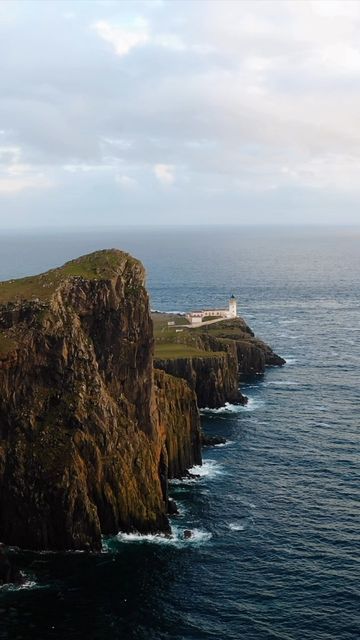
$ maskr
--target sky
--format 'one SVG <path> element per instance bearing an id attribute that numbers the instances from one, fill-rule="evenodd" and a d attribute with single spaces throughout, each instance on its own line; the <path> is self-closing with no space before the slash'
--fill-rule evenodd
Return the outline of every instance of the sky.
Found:
<path id="1" fill-rule="evenodd" d="M 202 224 L 360 224 L 360 2 L 340 0 L 253 1 L 169 0 L 133 1 L 94 0 L 0 1 L 0 229 L 16 228 Z"/>

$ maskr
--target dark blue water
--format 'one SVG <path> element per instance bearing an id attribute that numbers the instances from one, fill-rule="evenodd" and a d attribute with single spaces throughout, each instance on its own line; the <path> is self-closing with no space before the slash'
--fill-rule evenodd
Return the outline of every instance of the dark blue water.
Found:
<path id="1" fill-rule="evenodd" d="M 239 311 L 259 335 L 289 362 L 284 368 L 268 370 L 265 376 L 247 382 L 243 389 L 250 399 L 249 406 L 203 413 L 203 426 L 208 433 L 226 435 L 228 445 L 205 450 L 205 463 L 200 480 L 173 484 L 172 491 L 183 512 L 174 522 L 174 539 L 168 542 L 125 535 L 105 541 L 103 555 L 18 553 L 17 561 L 34 583 L 21 590 L 0 590 L 0 638 L 18 639 L 77 638 L 98 639 L 175 640 L 357 640 L 360 636 L 360 467 L 359 463 L 360 279 L 360 231 L 335 229 L 219 229 L 207 230 L 119 231 L 51 236 L 15 235 L 0 238 L 0 280 L 37 272 L 94 249 L 115 246 L 131 251 L 146 264 L 153 309 L 181 310 L 204 305 L 224 306 L 230 293 L 237 295 Z M 180 541 L 184 527 L 196 532 L 192 540 Z"/>

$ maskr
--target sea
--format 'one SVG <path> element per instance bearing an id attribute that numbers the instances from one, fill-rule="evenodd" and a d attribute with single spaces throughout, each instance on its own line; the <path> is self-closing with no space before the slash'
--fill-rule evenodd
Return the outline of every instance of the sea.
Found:
<path id="1" fill-rule="evenodd" d="M 152 309 L 183 312 L 193 308 L 225 306 L 231 293 L 237 297 L 238 310 L 255 332 L 287 360 L 283 368 L 269 368 L 264 375 L 242 381 L 241 389 L 250 398 L 247 406 L 226 405 L 218 410 L 201 409 L 203 431 L 227 438 L 226 444 L 203 450 L 203 466 L 192 470 L 200 477 L 171 482 L 171 494 L 179 505 L 180 515 L 172 519 L 172 538 L 120 534 L 104 539 L 102 554 L 12 552 L 27 581 L 22 587 L 7 586 L 0 588 L 0 638 L 12 640 L 272 640 L 358 640 L 360 636 L 360 438 L 359 422 L 360 378 L 360 228 L 332 227 L 218 227 L 96 229 L 85 231 L 2 232 L 0 238 L 0 280 L 38 273 L 96 249 L 116 247 L 130 252 L 145 264 Z M 194 531 L 190 539 L 182 538 L 185 528 Z"/>

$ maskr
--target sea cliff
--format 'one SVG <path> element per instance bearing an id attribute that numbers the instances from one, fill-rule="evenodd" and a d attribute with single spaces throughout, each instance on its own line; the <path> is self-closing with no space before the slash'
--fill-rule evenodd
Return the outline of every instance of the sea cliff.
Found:
<path id="1" fill-rule="evenodd" d="M 251 375 L 260 375 L 264 373 L 266 366 L 282 366 L 286 361 L 276 354 L 267 344 L 255 337 L 254 333 L 241 317 L 222 321 L 202 327 L 190 328 L 184 323 L 183 316 L 170 315 L 174 328 L 168 326 L 168 315 L 154 313 L 153 317 L 155 325 L 155 366 L 174 376 L 185 379 L 196 394 L 199 407 L 219 408 L 227 402 L 245 404 L 246 400 L 239 388 L 241 379 Z"/>
<path id="2" fill-rule="evenodd" d="M 101 535 L 129 531 L 170 533 L 168 514 L 175 507 L 168 494 L 168 479 L 184 476 L 190 467 L 201 463 L 201 443 L 210 443 L 201 433 L 198 406 L 218 407 L 227 402 L 247 402 L 238 387 L 241 375 L 263 372 L 266 365 L 285 363 L 267 345 L 256 338 L 249 327 L 239 318 L 198 329 L 168 327 L 168 315 L 159 325 L 159 317 L 155 317 L 156 352 L 154 357 L 154 335 L 143 265 L 130 255 L 117 250 L 106 250 L 87 255 L 40 275 L 0 283 L 0 542 L 30 549 L 101 549 Z"/>
<path id="3" fill-rule="evenodd" d="M 153 335 L 147 294 L 144 285 L 145 274 L 141 263 L 124 253 L 113 250 L 90 254 L 39 276 L 0 283 L 0 541 L 30 549 L 101 549 L 101 535 L 134 530 L 142 532 L 169 531 L 167 478 L 182 474 L 195 462 L 201 463 L 200 429 L 195 396 L 183 383 L 161 372 L 157 373 L 155 385 L 153 366 Z"/>

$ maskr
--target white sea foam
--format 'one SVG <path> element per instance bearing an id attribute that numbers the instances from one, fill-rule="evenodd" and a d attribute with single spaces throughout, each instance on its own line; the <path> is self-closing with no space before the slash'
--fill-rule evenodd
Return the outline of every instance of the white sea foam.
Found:
<path id="1" fill-rule="evenodd" d="M 233 413 L 237 413 L 243 409 L 243 405 L 237 405 L 226 402 L 224 406 L 217 408 L 211 408 L 207 407 L 203 408 L 200 409 L 201 414 L 208 414 L 206 413 L 212 414 Z"/>
<path id="2" fill-rule="evenodd" d="M 217 448 L 230 446 L 230 445 L 234 444 L 234 441 L 228 440 L 224 443 L 220 443 L 215 445 L 213 445 Z"/>
<path id="3" fill-rule="evenodd" d="M 184 478 L 180 478 L 170 479 L 169 482 L 170 485 L 183 485 L 194 484 L 197 482 L 198 478 L 194 477 L 182 477 Z"/>
<path id="4" fill-rule="evenodd" d="M 223 406 L 217 409 L 205 408 L 201 408 L 201 414 L 235 414 L 240 413 L 244 411 L 252 411 L 263 405 L 263 402 L 249 397 L 246 405 L 242 405 L 227 403 Z"/>
<path id="5" fill-rule="evenodd" d="M 298 320 L 294 319 L 288 319 L 284 320 L 281 320 L 280 319 L 279 324 L 289 325 L 287 324 L 293 324 L 298 322 Z"/>
<path id="6" fill-rule="evenodd" d="M 182 485 L 193 484 L 204 478 L 211 479 L 223 474 L 224 472 L 221 464 L 214 460 L 204 460 L 202 465 L 196 465 L 189 469 L 189 475 L 183 478 L 170 480 L 169 483 L 175 485 Z"/>
<path id="7" fill-rule="evenodd" d="M 191 538 L 184 538 L 184 529 L 173 526 L 170 535 L 166 536 L 162 534 L 153 534 L 125 533 L 119 532 L 115 538 L 119 542 L 129 544 L 153 544 L 180 547 L 190 545 L 198 546 L 210 540 L 212 536 L 211 532 L 196 528 L 187 528 L 186 530 L 191 532 Z M 107 541 L 103 541 L 103 546 L 105 550 L 111 549 Z M 111 548 L 113 551 L 113 546 Z"/>
<path id="8" fill-rule="evenodd" d="M 201 479 L 205 477 L 211 479 L 223 474 L 223 469 L 221 464 L 214 460 L 204 460 L 202 465 L 196 465 L 189 469 L 189 474 L 196 476 L 200 476 Z"/>
<path id="9" fill-rule="evenodd" d="M 187 514 L 188 510 L 181 501 L 179 501 L 176 497 L 176 500 L 175 500 L 178 511 L 178 513 L 176 514 L 174 514 L 175 519 L 184 517 Z M 169 516 L 172 517 L 174 516 Z"/>
<path id="10" fill-rule="evenodd" d="M 264 402 L 260 400 L 252 398 L 248 398 L 248 403 L 241 408 L 245 411 L 254 411 L 264 405 Z"/>
<path id="11" fill-rule="evenodd" d="M 285 361 L 287 365 L 292 365 L 296 364 L 297 360 L 293 357 L 289 356 L 284 356 Z"/>
<path id="12" fill-rule="evenodd" d="M 228 524 L 230 530 L 235 531 L 242 531 L 245 529 L 245 525 L 241 524 L 237 522 L 232 522 Z"/>
<path id="13" fill-rule="evenodd" d="M 0 586 L 0 592 L 1 590 L 8 591 L 18 591 L 34 589 L 34 588 L 38 587 L 37 583 L 23 572 L 21 570 L 22 579 L 23 577 L 24 581 L 22 584 L 15 584 L 11 583 Z"/>

